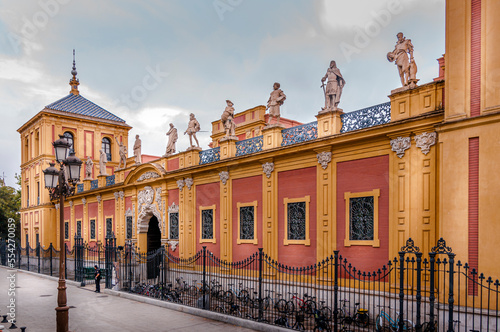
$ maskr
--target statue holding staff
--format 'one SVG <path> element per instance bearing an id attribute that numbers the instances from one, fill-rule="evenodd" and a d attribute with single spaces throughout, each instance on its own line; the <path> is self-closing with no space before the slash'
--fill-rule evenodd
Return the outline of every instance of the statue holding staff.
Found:
<path id="1" fill-rule="evenodd" d="M 346 83 L 341 74 L 339 69 L 336 66 L 336 61 L 331 61 L 328 69 L 325 75 L 321 80 L 325 96 L 325 106 L 322 110 L 338 110 L 338 107 L 343 88 Z M 326 86 L 326 90 L 324 82 L 328 79 Z"/>

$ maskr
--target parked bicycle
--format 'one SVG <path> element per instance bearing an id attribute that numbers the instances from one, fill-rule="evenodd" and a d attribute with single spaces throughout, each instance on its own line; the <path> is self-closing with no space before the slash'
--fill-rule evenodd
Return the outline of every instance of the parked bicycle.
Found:
<path id="1" fill-rule="evenodd" d="M 379 314 L 376 319 L 376 331 L 378 332 L 387 330 L 392 331 L 399 331 L 399 324 L 401 320 L 400 313 L 396 311 L 397 318 L 393 319 L 388 313 L 383 310 Z M 403 322 L 403 331 L 414 331 L 415 324 L 410 320 L 404 318 Z M 386 307 L 389 308 L 391 307 Z"/>
<path id="2" fill-rule="evenodd" d="M 239 284 L 239 288 L 233 288 L 234 284 L 228 284 L 229 288 L 229 290 L 225 292 L 224 299 L 227 303 L 232 303 L 237 299 L 243 303 L 243 304 L 247 304 L 249 302 L 250 298 L 250 294 L 248 290 L 243 288 L 243 284 L 241 281 Z"/>
<path id="3" fill-rule="evenodd" d="M 354 313 L 351 313 L 347 304 L 350 301 L 346 299 L 341 299 L 340 302 L 342 302 L 342 306 L 339 311 L 338 316 L 339 321 L 344 325 L 350 325 L 353 323 L 360 327 L 367 327 L 369 323 L 369 317 L 367 309 L 360 308 L 360 303 L 356 302 L 354 305 Z"/>
<path id="4" fill-rule="evenodd" d="M 323 314 L 323 311 L 316 309 L 314 312 L 314 316 L 315 324 L 314 331 L 331 331 L 330 322 L 328 318 Z"/>

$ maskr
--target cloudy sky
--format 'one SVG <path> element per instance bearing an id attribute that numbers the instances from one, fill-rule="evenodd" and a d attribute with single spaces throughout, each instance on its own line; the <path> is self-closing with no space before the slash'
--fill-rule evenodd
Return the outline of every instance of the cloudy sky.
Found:
<path id="1" fill-rule="evenodd" d="M 419 83 L 430 82 L 438 73 L 437 59 L 444 53 L 444 0 L 134 0 L 22 0 L 0 0 L 0 141 L 2 148 L 0 163 L 0 177 L 4 173 L 8 185 L 14 185 L 14 174 L 20 171 L 20 138 L 16 130 L 44 107 L 68 94 L 73 48 L 75 48 L 80 91 L 83 96 L 125 120 L 131 127 L 129 146 L 137 133 L 142 137 L 143 154 L 162 155 L 166 147 L 168 125 L 171 121 L 182 132 L 187 126 L 189 112 L 195 113 L 204 131 L 210 131 L 210 122 L 220 118 L 227 98 L 233 100 L 237 112 L 266 103 L 274 82 L 279 82 L 287 98 L 282 110 L 282 116 L 306 123 L 313 121 L 324 102 L 320 81 L 331 60 L 335 60 L 346 81 L 340 105 L 347 112 L 386 102 L 391 90 L 400 86 L 396 66 L 386 60 L 386 54 L 394 48 L 397 32 L 401 31 L 414 43 Z M 210 132 L 198 134 L 203 149 L 208 148 Z M 182 152 L 188 145 L 188 136 L 181 136 L 176 148 Z"/>

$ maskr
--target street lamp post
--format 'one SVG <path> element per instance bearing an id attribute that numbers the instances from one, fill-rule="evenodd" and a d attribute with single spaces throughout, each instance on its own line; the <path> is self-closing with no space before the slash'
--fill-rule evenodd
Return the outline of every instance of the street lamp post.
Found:
<path id="1" fill-rule="evenodd" d="M 68 157 L 71 145 L 62 134 L 59 139 L 52 143 L 54 148 L 57 162 L 60 166 L 59 169 L 55 168 L 55 163 L 51 163 L 47 169 L 43 170 L 45 182 L 45 186 L 49 191 L 51 200 L 55 201 L 59 200 L 60 220 L 59 226 L 60 234 L 59 280 L 58 283 L 58 307 L 55 308 L 56 312 L 57 332 L 67 332 L 69 328 L 69 320 L 66 291 L 65 274 L 65 256 L 66 254 L 64 238 L 64 198 L 73 195 L 75 191 L 75 186 L 80 178 L 80 170 L 82 161 L 75 156 L 73 151 Z"/>

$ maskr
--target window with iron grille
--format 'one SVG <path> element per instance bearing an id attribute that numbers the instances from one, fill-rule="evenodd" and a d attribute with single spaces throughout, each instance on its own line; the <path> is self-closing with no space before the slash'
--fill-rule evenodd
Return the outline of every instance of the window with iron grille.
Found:
<path id="1" fill-rule="evenodd" d="M 65 239 L 69 239 L 69 222 L 65 222 L 64 227 L 64 237 Z"/>
<path id="2" fill-rule="evenodd" d="M 173 212 L 175 213 L 169 213 L 169 238 L 172 239 L 178 239 L 179 237 L 179 213 L 177 212 Z"/>
<path id="3" fill-rule="evenodd" d="M 350 198 L 349 207 L 350 224 L 349 235 L 349 239 L 358 241 L 369 240 L 373 240 L 374 236 L 374 196 L 368 196 L 366 197 L 360 197 Z"/>
<path id="4" fill-rule="evenodd" d="M 306 240 L 306 202 L 295 202 L 293 203 L 288 203 L 287 210 L 287 219 L 288 223 L 287 227 L 288 231 L 288 240 Z"/>
<path id="5" fill-rule="evenodd" d="M 132 216 L 127 216 L 126 219 L 126 237 L 127 239 L 131 239 L 132 237 L 132 230 L 133 224 L 132 226 L 133 219 L 132 221 Z"/>
<path id="6" fill-rule="evenodd" d="M 379 222 L 378 218 L 380 189 L 375 189 L 371 191 L 354 193 L 348 192 L 344 192 L 345 206 L 345 218 L 346 222 L 345 226 L 346 232 L 344 242 L 344 246 L 361 245 L 376 247 L 380 247 L 380 241 L 378 237 L 378 226 Z"/>
<path id="7" fill-rule="evenodd" d="M 254 231 L 255 231 L 254 206 L 243 206 L 239 208 L 240 218 L 239 236 L 241 240 L 253 240 L 255 236 Z"/>
<path id="8" fill-rule="evenodd" d="M 91 219 L 90 222 L 90 239 L 95 239 L 96 237 L 96 223 L 95 219 Z"/>
<path id="9" fill-rule="evenodd" d="M 111 236 L 112 236 L 113 229 L 112 218 L 107 218 L 105 219 L 106 223 L 106 237 Z"/>
<path id="10" fill-rule="evenodd" d="M 77 228 L 76 233 L 77 237 L 82 237 L 82 233 L 81 228 L 82 225 L 81 222 L 82 224 L 81 220 L 77 220 L 77 226 L 76 224 Z"/>
<path id="11" fill-rule="evenodd" d="M 214 220 L 213 215 L 214 217 L 213 209 L 203 209 L 205 210 L 201 210 L 201 239 L 204 240 L 213 240 L 214 238 Z"/>

